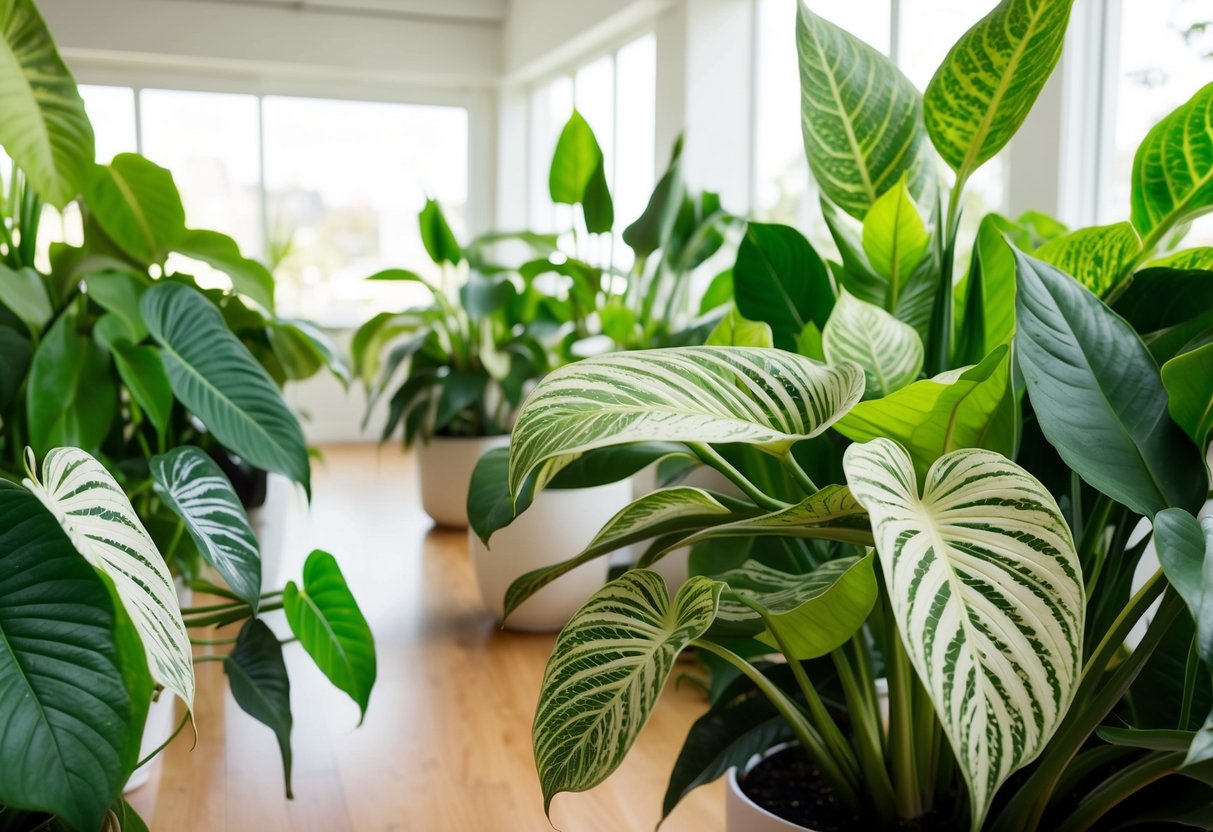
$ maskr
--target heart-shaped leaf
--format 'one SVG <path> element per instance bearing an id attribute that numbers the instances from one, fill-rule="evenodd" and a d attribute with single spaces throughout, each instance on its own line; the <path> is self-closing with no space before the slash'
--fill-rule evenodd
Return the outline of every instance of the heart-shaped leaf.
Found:
<path id="1" fill-rule="evenodd" d="M 561 368 L 548 375 L 526 400 L 518 415 L 510 450 L 510 489 L 516 496 L 529 475 L 539 468 L 538 485 L 546 484 L 556 472 L 588 449 L 640 441 L 743 442 L 780 454 L 796 442 L 822 433 L 862 396 L 863 375 L 853 364 L 826 365 L 782 351 L 748 348 L 688 347 L 618 353 L 587 359 Z"/>
<path id="2" fill-rule="evenodd" d="M 40 480 L 34 477 L 33 461 L 29 462 L 30 477 L 22 482 L 49 509 L 80 554 L 111 580 L 146 650 L 148 666 L 155 681 L 184 700 L 192 709 L 195 686 L 191 647 L 181 615 L 173 580 L 162 557 L 118 483 L 98 461 L 78 448 L 56 448 L 47 453 L 42 463 Z"/>
<path id="3" fill-rule="evenodd" d="M 854 297 L 849 292 L 843 291 L 822 334 L 823 348 L 827 361 L 832 363 L 851 362 L 863 368 L 865 379 L 865 398 L 879 398 L 900 389 L 917 378 L 922 368 L 924 358 L 922 341 L 914 328 L 898 320 L 883 309 Z"/>
<path id="4" fill-rule="evenodd" d="M 115 155 L 110 165 L 95 165 L 85 187 L 85 201 L 90 211 L 90 216 L 123 252 L 142 265 L 162 262 L 185 232 L 185 212 L 170 171 L 132 152 Z"/>
<path id="5" fill-rule="evenodd" d="M 75 446 L 95 451 L 109 433 L 116 409 L 117 393 L 111 375 L 108 356 L 91 338 L 76 331 L 79 320 L 75 314 L 63 314 L 52 326 L 37 347 L 29 371 L 26 404 L 30 444 L 40 453 L 57 446 Z"/>
<path id="6" fill-rule="evenodd" d="M 1213 82 L 1198 91 L 1193 97 L 1159 122 L 1149 131 L 1139 147 L 1134 158 L 1131 197 L 1131 215 L 1133 224 L 1144 238 L 1144 249 L 1151 250 L 1171 228 L 1195 218 L 1213 207 Z"/>
<path id="7" fill-rule="evenodd" d="M 690 641 L 704 634 L 713 621 L 723 584 L 698 576 L 686 581 L 671 605 L 663 577 L 649 570 L 632 570 L 603 587 L 576 613 L 558 637 L 545 671 L 532 731 L 534 752 L 547 812 L 555 795 L 564 791 L 584 791 L 602 782 L 617 768 L 643 728 L 672 669 L 676 657 Z"/>
<path id="8" fill-rule="evenodd" d="M 926 254 L 930 243 L 930 235 L 904 179 L 876 199 L 863 221 L 862 244 L 871 267 L 888 282 L 885 310 L 896 312 L 904 286 Z"/>
<path id="9" fill-rule="evenodd" d="M 739 246 L 732 279 L 737 310 L 748 320 L 768 323 L 780 348 L 790 349 L 808 321 L 824 328 L 834 304 L 834 290 L 825 264 L 801 233 L 790 226 L 750 222 Z"/>
<path id="10" fill-rule="evenodd" d="M 292 799 L 292 753 L 290 736 L 293 722 L 290 701 L 290 685 L 280 643 L 274 634 L 262 620 L 254 618 L 247 621 L 238 635 L 236 645 L 223 663 L 233 697 L 241 709 L 273 730 L 278 743 L 283 764 L 286 796 Z"/>
<path id="11" fill-rule="evenodd" d="M 304 566 L 302 590 L 294 581 L 287 583 L 283 599 L 287 619 L 292 631 L 319 668 L 336 687 L 347 693 L 359 706 L 364 717 L 377 672 L 376 656 L 372 633 L 344 579 L 336 560 L 331 554 L 316 549 L 309 556 Z"/>
<path id="12" fill-rule="evenodd" d="M 1027 472 L 997 453 L 972 449 L 951 452 L 932 465 L 921 494 L 910 458 L 904 449 L 886 438 L 848 447 L 843 462 L 851 492 L 870 514 L 884 578 L 902 642 L 936 709 L 968 784 L 974 831 L 979 829 L 997 788 L 1014 772 L 1034 759 L 1047 743 L 1070 705 L 1081 667 L 1085 594 L 1079 561 L 1069 529 L 1052 496 Z"/>
<path id="13" fill-rule="evenodd" d="M 210 565 L 215 568 L 236 596 L 248 603 L 254 615 L 259 605 L 261 586 L 261 561 L 257 538 L 250 525 L 245 509 L 226 475 L 206 453 L 194 446 L 183 446 L 152 459 L 150 465 L 156 492 L 167 506 L 181 519 L 199 551 Z"/>

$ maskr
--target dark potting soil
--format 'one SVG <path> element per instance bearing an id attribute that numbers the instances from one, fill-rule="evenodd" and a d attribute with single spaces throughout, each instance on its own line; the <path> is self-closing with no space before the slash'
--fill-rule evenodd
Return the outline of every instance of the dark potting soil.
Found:
<path id="1" fill-rule="evenodd" d="M 738 781 L 742 791 L 759 806 L 784 819 L 817 832 L 876 832 L 883 829 L 911 832 L 950 832 L 958 828 L 949 814 L 934 811 L 914 821 L 888 827 L 868 815 L 851 811 L 839 805 L 832 790 L 799 746 L 792 746 L 771 755 Z"/>

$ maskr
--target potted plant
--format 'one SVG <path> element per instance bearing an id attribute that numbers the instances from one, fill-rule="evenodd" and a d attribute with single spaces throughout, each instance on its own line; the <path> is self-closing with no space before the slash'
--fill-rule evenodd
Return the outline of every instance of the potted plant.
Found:
<path id="1" fill-rule="evenodd" d="M 1207 129 L 1213 85 L 1152 129 L 1136 156 L 1132 221 L 1039 239 L 1039 231 L 994 217 L 983 221 L 964 280 L 952 276 L 963 184 L 1018 128 L 1059 55 L 1070 3 L 1006 0 L 958 41 L 923 97 L 877 52 L 800 7 L 798 31 L 806 109 L 806 149 L 826 197 L 843 261 L 830 271 L 788 231 L 751 226 L 733 274 L 738 309 L 770 325 L 777 347 L 675 348 L 597 357 L 559 369 L 542 381 L 520 410 L 507 460 L 510 493 L 521 500 L 585 453 L 657 440 L 676 443 L 733 482 L 746 500 L 685 486 L 658 490 L 621 511 L 573 559 L 520 577 L 504 598 L 506 615 L 549 581 L 620 546 L 647 543 L 637 565 L 594 595 L 561 633 L 547 668 L 532 733 L 546 805 L 558 792 L 590 789 L 616 768 L 643 725 L 679 652 L 692 645 L 714 666 L 712 707 L 689 734 L 666 793 L 667 814 L 686 791 L 740 766 L 730 801 L 730 829 L 807 828 L 1066 829 L 1173 822 L 1202 826 L 1209 800 L 1207 564 L 1213 563 L 1213 526 L 1194 518 L 1209 491 L 1205 456 L 1213 404 L 1209 262 L 1203 249 L 1167 254 L 1173 230 L 1213 206 L 1213 132 Z M 677 546 L 711 545 L 701 571 L 671 598 L 650 565 Z M 928 228 L 915 203 L 934 203 L 933 145 L 957 173 L 945 209 Z M 782 790 L 817 811 L 775 823 L 752 799 Z M 777 292 L 759 293 L 741 265 L 745 256 L 764 257 Z M 1150 540 L 1162 566 L 1142 583 L 1132 577 Z M 888 679 L 887 727 L 880 710 L 880 675 Z M 857 236 L 835 207 L 864 223 Z M 1151 522 L 1145 540 L 1132 534 L 1143 518 Z M 790 739 L 797 751 L 767 754 Z M 848 137 L 879 135 L 872 146 Z"/>

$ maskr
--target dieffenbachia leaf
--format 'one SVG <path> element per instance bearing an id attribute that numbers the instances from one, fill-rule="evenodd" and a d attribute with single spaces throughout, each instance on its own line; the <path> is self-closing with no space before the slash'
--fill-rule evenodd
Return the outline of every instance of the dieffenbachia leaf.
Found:
<path id="1" fill-rule="evenodd" d="M 236 596 L 248 603 L 254 615 L 258 608 L 261 590 L 261 561 L 258 542 L 242 503 L 226 475 L 205 452 L 194 446 L 183 446 L 151 459 L 150 467 L 155 490 L 162 500 L 184 523 L 198 550 L 210 565 L 215 568 Z"/>
<path id="2" fill-rule="evenodd" d="M 1103 295 L 1116 286 L 1124 278 L 1141 250 L 1141 240 L 1130 222 L 1121 222 L 1111 225 L 1083 228 L 1050 241 L 1036 251 L 1035 256 L 1072 276 L 1097 295 Z"/>
<path id="3" fill-rule="evenodd" d="M 591 358 L 561 368 L 546 376 L 523 404 L 514 429 L 509 458 L 510 493 L 517 495 L 530 474 L 538 469 L 538 488 L 578 455 L 594 448 L 644 441 L 747 443 L 773 454 L 783 453 L 797 441 L 819 435 L 863 395 L 863 373 L 853 364 L 827 365 L 783 351 L 750 348 L 687 347 L 615 353 Z"/>
<path id="4" fill-rule="evenodd" d="M 785 651 L 788 659 L 807 660 L 826 655 L 844 643 L 862 626 L 875 603 L 878 592 L 871 552 L 865 556 L 842 558 L 828 562 L 806 574 L 786 573 L 753 560 L 714 577 L 728 585 L 720 600 L 718 619 L 736 622 L 758 619 L 760 614 L 751 604 L 761 608 L 766 629 L 755 637 L 770 646 Z"/>
<path id="5" fill-rule="evenodd" d="M 1167 393 L 1169 410 L 1176 423 L 1182 427 L 1197 445 L 1197 449 L 1203 453 L 1208 446 L 1213 429 L 1213 343 L 1208 343 L 1194 350 L 1180 354 L 1166 362 L 1161 369 L 1161 378 Z"/>
<path id="6" fill-rule="evenodd" d="M 310 492 L 310 466 L 301 427 L 271 378 L 225 323 L 217 307 L 198 292 L 180 283 L 161 282 L 144 292 L 140 304 L 153 339 L 160 345 L 162 357 L 175 395 L 226 448 L 258 468 L 285 474 Z"/>
<path id="7" fill-rule="evenodd" d="M 364 717 L 377 673 L 377 661 L 372 633 L 334 557 L 317 549 L 309 555 L 304 567 L 302 589 L 293 581 L 287 584 L 283 598 L 286 616 L 292 631 L 319 668 L 337 688 L 347 693 L 359 706 Z"/>
<path id="8" fill-rule="evenodd" d="M 1151 268 L 1158 267 L 1179 270 L 1195 270 L 1208 271 L 1213 270 L 1213 247 L 1204 246 L 1181 250 L 1162 258 L 1150 262 L 1147 267 Z"/>
<path id="9" fill-rule="evenodd" d="M 896 312 L 901 293 L 906 283 L 927 252 L 930 241 L 930 235 L 904 179 L 876 199 L 863 221 L 862 234 L 862 245 L 872 268 L 889 282 L 885 307 L 887 311 Z"/>
<path id="10" fill-rule="evenodd" d="M 37 496 L 58 521 L 80 554 L 111 580 L 145 647 L 149 669 L 155 681 L 183 699 L 192 709 L 195 686 L 191 647 L 181 615 L 173 580 L 163 559 L 120 486 L 102 465 L 85 452 L 75 448 L 55 448 L 43 458 L 40 480 L 35 477 L 33 462 L 29 463 L 30 477 L 23 480 L 23 485 Z"/>
<path id="11" fill-rule="evenodd" d="M 878 554 L 902 643 L 930 696 L 968 783 L 973 829 L 979 829 L 998 786 L 1041 752 L 1069 707 L 1081 667 L 1085 600 L 1080 565 L 1070 532 L 1053 497 L 1029 473 L 997 453 L 972 448 L 949 453 L 931 467 L 921 493 L 909 455 L 887 438 L 849 446 L 843 460 L 849 487 L 871 516 Z"/>
<path id="12" fill-rule="evenodd" d="M 898 390 L 916 379 L 923 365 L 923 342 L 914 328 L 898 320 L 882 308 L 861 300 L 843 290 L 822 334 L 823 349 L 827 361 L 833 364 L 852 362 L 862 367 L 865 377 L 865 398 L 878 398 Z"/>
<path id="13" fill-rule="evenodd" d="M 286 797 L 293 798 L 292 781 L 292 752 L 290 735 L 293 723 L 290 701 L 290 684 L 279 640 L 260 618 L 252 618 L 245 623 L 238 636 L 236 644 L 223 663 L 233 697 L 242 710 L 271 729 L 277 739 L 283 764 Z"/>
<path id="14" fill-rule="evenodd" d="M 929 137 L 943 158 L 962 181 L 1005 146 L 1023 122 L 1060 57 L 1073 0 L 1003 0 L 959 39 L 945 58 L 924 93 L 924 116 Z"/>
<path id="15" fill-rule="evenodd" d="M 1010 395 L 1010 372 L 1007 346 L 998 347 L 978 365 L 946 372 L 931 379 L 920 380 L 880 399 L 860 402 L 834 425 L 836 431 L 857 442 L 883 437 L 899 442 L 911 454 L 918 475 L 923 475 L 934 461 L 947 452 L 961 448 L 984 448 L 1010 455 L 1014 448 L 1014 399 Z"/>
<path id="16" fill-rule="evenodd" d="M 544 797 L 545 811 L 549 811 L 553 796 L 564 791 L 585 791 L 602 782 L 617 768 L 643 728 L 672 669 L 676 656 L 690 641 L 703 635 L 714 620 L 723 584 L 697 575 L 685 583 L 671 605 L 664 578 L 650 570 L 632 570 L 603 587 L 576 613 L 558 637 L 544 675 L 532 733 L 535 759 Z"/>
<path id="17" fill-rule="evenodd" d="M 0 143 L 43 200 L 61 210 L 81 192 L 89 169 L 94 160 L 94 134 L 74 79 L 57 51 L 54 41 L 33 0 L 0 0 L 0 108 L 6 115 L 0 122 Z"/>
<path id="18" fill-rule="evenodd" d="M 625 546 L 667 534 L 687 533 L 729 521 L 735 518 L 756 515 L 760 510 L 740 501 L 693 487 L 679 486 L 654 491 L 634 501 L 612 517 L 580 554 L 556 565 L 535 569 L 515 579 L 506 592 L 504 603 L 504 618 L 508 617 L 521 604 L 549 583 L 581 565 Z"/>
<path id="19" fill-rule="evenodd" d="M 910 193 L 923 204 L 932 204 L 936 190 L 935 163 L 922 125 L 923 100 L 916 88 L 887 57 L 859 39 L 813 13 L 805 0 L 799 0 L 796 30 L 801 86 L 802 120 L 805 147 L 813 178 L 830 200 L 857 219 L 862 220 L 878 197 L 906 177 Z"/>
<path id="20" fill-rule="evenodd" d="M 1092 486 L 1138 513 L 1150 516 L 1174 505 L 1194 511 L 1204 502 L 1208 484 L 1202 461 L 1192 442 L 1169 418 L 1167 395 L 1154 360 L 1131 326 L 1087 289 L 1052 266 L 1016 251 L 1018 281 L 1015 343 L 1018 360 L 1040 428 L 1068 466 Z"/>
<path id="21" fill-rule="evenodd" d="M 1145 249 L 1151 249 L 1171 228 L 1191 220 L 1213 208 L 1213 82 L 1203 87 L 1188 101 L 1172 112 L 1150 130 L 1139 147 L 1134 158 L 1131 195 L 1131 219 L 1145 242 Z"/>

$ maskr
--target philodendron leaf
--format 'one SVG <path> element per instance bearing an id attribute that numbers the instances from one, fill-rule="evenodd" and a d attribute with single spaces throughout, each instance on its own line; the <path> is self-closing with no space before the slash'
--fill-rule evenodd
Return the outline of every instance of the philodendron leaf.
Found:
<path id="1" fill-rule="evenodd" d="M 900 389 L 917 378 L 923 365 L 923 347 L 921 339 L 914 328 L 900 321 L 879 307 L 861 300 L 843 291 L 822 334 L 823 349 L 827 361 L 833 364 L 852 362 L 863 368 L 865 379 L 865 398 L 879 398 Z"/>
<path id="2" fill-rule="evenodd" d="M 1016 346 L 1018 359 L 1041 430 L 1068 465 L 1092 486 L 1135 511 L 1150 516 L 1172 505 L 1195 511 L 1205 500 L 1207 482 L 1204 466 L 1192 442 L 1169 418 L 1167 396 L 1153 358 L 1132 328 L 1084 287 L 1052 266 L 1016 251 L 1018 285 Z"/>
<path id="3" fill-rule="evenodd" d="M 445 263 L 456 265 L 463 260 L 464 254 L 462 249 L 450 228 L 439 203 L 433 199 L 427 199 L 426 203 L 419 215 L 419 226 L 423 244 L 431 259 L 436 264 L 441 265 Z M 385 279 L 384 273 L 380 272 L 371 279 Z"/>
<path id="4" fill-rule="evenodd" d="M 154 348 L 147 346 L 133 346 L 120 342 L 111 347 L 111 357 L 121 379 L 134 400 L 162 437 L 169 427 L 173 397 L 170 383 L 160 355 Z"/>
<path id="5" fill-rule="evenodd" d="M 885 55 L 833 24 L 814 14 L 805 0 L 798 0 L 796 34 L 801 83 L 802 125 L 806 152 L 814 180 L 830 200 L 861 221 L 878 197 L 906 176 L 910 193 L 924 204 L 932 204 L 936 186 L 933 157 L 922 125 L 922 97 L 907 78 Z"/>
<path id="6" fill-rule="evenodd" d="M 705 346 L 724 346 L 774 348 L 774 341 L 771 327 L 765 322 L 748 320 L 735 308 L 728 311 L 709 335 L 705 342 Z"/>
<path id="7" fill-rule="evenodd" d="M 236 645 L 223 662 L 231 691 L 236 702 L 246 713 L 271 728 L 277 739 L 283 764 L 286 796 L 293 799 L 291 780 L 292 754 L 290 737 L 292 726 L 289 678 L 278 639 L 262 620 L 254 618 L 246 622 L 238 635 Z"/>
<path id="8" fill-rule="evenodd" d="M 30 333 L 35 336 L 40 335 L 47 322 L 53 317 L 54 311 L 48 289 L 48 281 L 44 276 L 34 269 L 26 267 L 16 270 L 0 265 L 0 307 L 5 307 L 25 323 Z"/>
<path id="9" fill-rule="evenodd" d="M 93 131 L 72 75 L 58 53 L 53 39 L 33 0 L 1 0 L 0 12 L 0 108 L 6 115 L 0 122 L 0 143 L 42 199 L 61 210 L 81 192 L 95 153 Z"/>
<path id="10" fill-rule="evenodd" d="M 91 216 L 111 240 L 126 254 L 141 264 L 161 263 L 186 232 L 184 208 L 171 173 L 142 156 L 130 152 L 116 155 L 109 165 L 95 165 L 86 183 L 84 197 Z"/>
<path id="11" fill-rule="evenodd" d="M 240 340 L 229 330 L 217 308 L 200 293 L 180 283 L 161 282 L 144 293 L 140 304 L 152 336 L 162 348 L 161 353 L 175 395 L 226 448 L 256 467 L 286 475 L 310 491 L 310 466 L 304 439 L 298 421 L 286 405 L 277 387 Z"/>
<path id="12" fill-rule="evenodd" d="M 1005 146 L 1023 122 L 1060 57 L 1073 0 L 1003 0 L 955 43 L 929 84 L 924 95 L 924 114 L 927 131 L 940 154 L 962 181 Z"/>
<path id="13" fill-rule="evenodd" d="M 904 286 L 927 252 L 930 241 L 930 235 L 904 179 L 876 199 L 863 221 L 862 244 L 869 262 L 875 271 L 888 281 L 885 309 L 895 313 Z"/>
<path id="14" fill-rule="evenodd" d="M 973 830 L 979 829 L 996 790 L 1011 774 L 1034 759 L 1049 740 L 1070 705 L 1081 666 L 1085 600 L 1080 565 L 1069 529 L 1050 493 L 1028 473 L 999 454 L 970 448 L 945 455 L 931 467 L 921 493 L 909 456 L 898 444 L 884 438 L 848 447 L 843 462 L 850 489 L 871 515 L 878 554 L 901 640 L 934 705 L 968 784 Z"/>
<path id="15" fill-rule="evenodd" d="M 237 243 L 229 236 L 213 230 L 187 230 L 172 242 L 174 251 L 193 259 L 201 261 L 226 274 L 231 281 L 233 290 L 253 300 L 270 312 L 274 311 L 274 278 L 268 269 L 259 262 L 243 256 Z"/>
<path id="16" fill-rule="evenodd" d="M 1213 342 L 1172 358 L 1162 367 L 1161 377 L 1167 393 L 1169 410 L 1176 423 L 1180 425 L 1195 442 L 1199 451 L 1203 453 L 1208 446 L 1213 427 Z"/>
<path id="17" fill-rule="evenodd" d="M 600 783 L 617 768 L 643 728 L 672 669 L 676 656 L 690 641 L 704 634 L 714 619 L 723 584 L 706 578 L 693 576 L 682 587 L 671 605 L 663 577 L 649 570 L 632 570 L 603 587 L 576 613 L 558 637 L 544 675 L 532 732 L 535 758 L 547 813 L 555 795 L 564 791 L 585 791 Z"/>
<path id="18" fill-rule="evenodd" d="M 827 562 L 808 574 L 793 574 L 774 569 L 754 560 L 748 561 L 739 568 L 714 576 L 729 586 L 722 596 L 718 611 L 718 619 L 736 622 L 761 618 L 767 628 L 756 638 L 784 653 L 788 659 L 807 660 L 826 655 L 844 643 L 862 626 L 875 603 L 878 593 L 873 556 L 870 551 L 866 556 L 843 558 Z"/>
<path id="19" fill-rule="evenodd" d="M 1141 241 L 1132 225 L 1126 221 L 1110 225 L 1085 228 L 1050 241 L 1035 252 L 1036 257 L 1055 266 L 1072 276 L 1097 295 L 1104 295 L 1124 278 L 1141 250 Z"/>
<path id="20" fill-rule="evenodd" d="M 641 441 L 747 443 L 774 454 L 783 453 L 797 441 L 821 434 L 862 396 L 863 374 L 855 364 L 825 365 L 797 355 L 769 349 L 688 347 L 617 353 L 591 358 L 560 368 L 543 379 L 520 409 L 511 444 L 509 478 L 514 496 L 534 471 L 540 487 L 579 454 L 595 448 Z"/>
<path id="21" fill-rule="evenodd" d="M 826 265 L 800 232 L 790 226 L 750 222 L 738 247 L 737 258 L 732 272 L 733 294 L 738 311 L 748 319 L 769 324 L 779 346 L 790 350 L 799 334 L 810 321 L 823 328 L 834 305 L 834 291 Z"/>
<path id="22" fill-rule="evenodd" d="M 558 138 L 549 173 L 549 189 L 552 202 L 559 204 L 582 205 L 587 228 L 592 233 L 602 233 L 610 230 L 613 224 L 613 208 L 606 180 L 603 153 L 589 124 L 575 109 Z"/>
<path id="23" fill-rule="evenodd" d="M 81 556 L 111 580 L 146 650 L 148 666 L 155 681 L 184 700 L 192 708 L 195 685 L 191 646 L 181 615 L 173 580 L 163 559 L 120 486 L 103 466 L 87 453 L 75 448 L 56 448 L 47 453 L 42 463 L 40 480 L 35 477 L 32 458 L 28 463 L 30 476 L 22 482 L 52 513 Z"/>
<path id="24" fill-rule="evenodd" d="M 261 590 L 261 560 L 257 538 L 250 525 L 245 509 L 226 475 L 205 452 L 194 446 L 182 446 L 166 454 L 153 457 L 149 466 L 156 492 L 164 503 L 183 521 L 198 550 L 210 565 L 216 569 L 233 593 L 248 604 L 254 615 L 258 609 Z"/>
<path id="25" fill-rule="evenodd" d="M 1203 87 L 1187 102 L 1172 112 L 1150 130 L 1139 147 L 1134 158 L 1131 195 L 1131 216 L 1133 224 L 1145 241 L 1145 248 L 1150 249 L 1173 227 L 1193 219 L 1213 207 L 1213 82 Z"/>
<path id="26" fill-rule="evenodd" d="M 102 816 L 137 763 L 141 735 L 153 686 L 139 640 L 106 582 L 77 552 L 52 515 L 35 496 L 6 481 L 0 483 L 0 710 L 4 715 L 0 739 L 0 804 L 53 813 L 77 830 L 100 829 Z"/>
<path id="27" fill-rule="evenodd" d="M 934 461 L 947 452 L 961 448 L 985 448 L 1010 456 L 1014 449 L 1014 400 L 1010 395 L 1009 349 L 1004 345 L 997 348 L 978 365 L 946 372 L 934 378 L 918 381 L 880 399 L 860 402 L 835 424 L 834 430 L 859 443 L 884 436 L 898 442 L 911 454 L 917 474 L 924 475 Z"/>
<path id="28" fill-rule="evenodd" d="M 558 564 L 533 570 L 515 579 L 507 591 L 504 602 L 505 619 L 525 601 L 549 583 L 581 565 L 625 546 L 667 534 L 687 533 L 730 521 L 735 518 L 756 515 L 759 510 L 740 501 L 693 487 L 680 486 L 651 492 L 631 503 L 611 518 L 583 551 L 574 557 Z"/>
<path id="29" fill-rule="evenodd" d="M 333 555 L 316 549 L 309 556 L 304 566 L 302 590 L 292 581 L 287 584 L 283 598 L 286 616 L 292 631 L 319 668 L 337 688 L 347 693 L 359 706 L 364 717 L 377 672 L 376 655 L 372 633 Z"/>
<path id="30" fill-rule="evenodd" d="M 97 449 L 108 434 L 113 421 L 117 396 L 106 353 L 88 336 L 77 332 L 78 315 L 67 313 L 60 316 L 39 343 L 33 357 L 27 382 L 26 407 L 30 443 L 39 454 L 57 446 L 76 446 L 91 450 Z"/>

